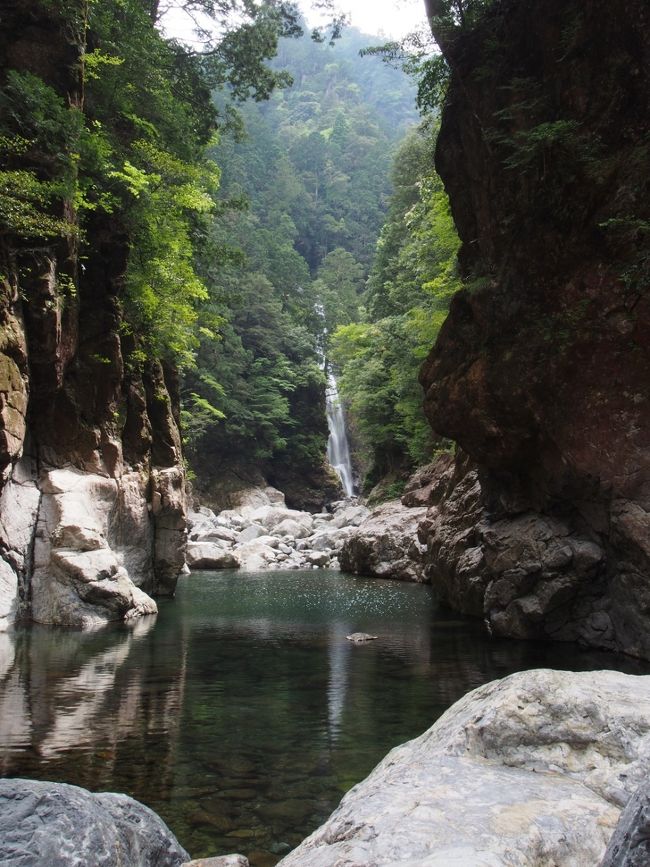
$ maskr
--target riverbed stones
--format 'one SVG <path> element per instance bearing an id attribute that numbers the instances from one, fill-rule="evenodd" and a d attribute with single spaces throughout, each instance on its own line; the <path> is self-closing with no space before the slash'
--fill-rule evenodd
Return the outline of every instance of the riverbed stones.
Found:
<path id="1" fill-rule="evenodd" d="M 316 515 L 287 508 L 270 488 L 247 492 L 240 510 L 228 509 L 216 515 L 208 509 L 200 507 L 190 515 L 190 542 L 188 548 L 188 564 L 192 569 L 207 568 L 235 568 L 237 564 L 244 570 L 255 571 L 270 569 L 339 568 L 338 553 L 344 543 L 355 531 L 355 527 L 371 513 L 354 498 L 332 504 L 333 511 Z M 237 563 L 223 560 L 224 566 L 219 566 L 216 554 L 210 566 L 206 557 L 200 556 L 201 547 L 208 544 L 217 545 L 232 554 Z"/>
<path id="2" fill-rule="evenodd" d="M 0 780 L 0 864 L 27 867 L 112 867 L 118 864 L 146 867 L 178 867 L 189 860 L 189 856 L 160 818 L 150 809 L 125 795 L 109 793 L 93 794 L 76 786 L 16 779 Z"/>
<path id="3" fill-rule="evenodd" d="M 600 863 L 622 808 L 650 771 L 650 677 L 636 677 L 608 671 L 577 673 L 537 670 L 519 673 L 478 688 L 456 703 L 424 735 L 393 750 L 362 783 L 352 789 L 326 823 L 281 862 L 282 867 L 328 867 L 339 863 L 354 867 L 377 864 L 407 867 L 479 867 L 563 865 L 591 867 Z"/>

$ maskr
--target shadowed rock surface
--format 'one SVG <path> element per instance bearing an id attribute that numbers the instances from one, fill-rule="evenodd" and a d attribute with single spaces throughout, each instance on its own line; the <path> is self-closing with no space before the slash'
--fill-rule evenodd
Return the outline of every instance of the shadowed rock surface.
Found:
<path id="1" fill-rule="evenodd" d="M 471 288 L 456 295 L 436 344 L 421 370 L 427 416 L 436 432 L 459 443 L 464 453 L 448 472 L 427 522 L 428 573 L 457 609 L 485 616 L 495 634 L 580 641 L 648 658 L 650 654 L 650 542 L 650 306 L 647 240 L 650 177 L 647 123 L 649 101 L 648 6 L 640 0 L 528 3 L 523 0 L 500 0 L 464 29 L 449 28 L 438 34 L 453 73 L 437 146 L 436 166 L 446 186 L 462 244 L 460 261 Z"/>
<path id="2" fill-rule="evenodd" d="M 601 867 L 644 867 L 650 863 L 650 785 L 647 780 L 639 788 L 630 800 L 622 814 L 607 848 Z"/>
<path id="3" fill-rule="evenodd" d="M 172 595 L 184 560 L 186 510 L 181 441 L 178 422 L 179 396 L 176 370 L 151 357 L 144 361 L 138 340 L 125 325 L 120 299 L 124 289 L 129 239 L 118 221 L 98 214 L 89 219 L 85 235 L 85 258 L 82 266 L 73 231 L 68 239 L 33 244 L 5 232 L 0 242 L 0 627 L 7 630 L 20 616 L 63 626 L 92 626 L 157 610 L 149 595 Z M 83 105 L 83 27 L 77 32 L 57 7 L 28 0 L 11 0 L 3 5 L 3 26 L 0 41 L 0 79 L 10 70 L 38 75 L 74 108 Z M 48 178 L 48 165 L 32 165 L 34 157 L 26 157 L 26 167 Z M 73 229 L 77 218 L 72 207 L 64 216 Z"/>

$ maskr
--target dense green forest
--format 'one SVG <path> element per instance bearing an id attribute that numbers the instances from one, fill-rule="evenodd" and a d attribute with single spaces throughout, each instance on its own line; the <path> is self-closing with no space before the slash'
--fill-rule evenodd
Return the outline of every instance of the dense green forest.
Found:
<path id="1" fill-rule="evenodd" d="M 392 191 L 391 166 L 400 139 L 416 120 L 413 82 L 377 58 L 359 56 L 372 39 L 349 27 L 334 44 L 316 43 L 307 37 L 281 40 L 273 68 L 290 74 L 294 85 L 276 90 L 267 102 L 248 102 L 240 108 L 243 135 L 224 134 L 210 153 L 221 169 L 220 212 L 211 231 L 210 284 L 216 288 L 207 307 L 223 320 L 216 343 L 209 334 L 202 339 L 196 368 L 187 372 L 185 386 L 185 413 L 189 455 L 202 485 L 217 476 L 220 486 L 234 466 L 239 477 L 259 470 L 300 504 L 317 505 L 325 491 L 335 492 L 335 483 L 324 464 L 327 430 L 325 414 L 325 376 L 322 369 L 323 334 L 360 319 L 365 286 Z"/>
<path id="2" fill-rule="evenodd" d="M 390 471 L 400 473 L 429 458 L 434 447 L 421 407 L 417 368 L 434 337 L 454 288 L 456 241 L 444 194 L 432 168 L 435 125 L 430 122 L 416 130 L 415 81 L 377 57 L 361 55 L 374 39 L 348 27 L 335 40 L 313 40 L 291 3 L 255 7 L 218 42 L 199 52 L 164 35 L 157 23 L 158 8 L 135 0 L 111 0 L 105 3 L 62 4 L 58 11 L 85 51 L 77 95 L 67 100 L 35 74 L 8 71 L 0 102 L 0 210 L 5 238 L 19 239 L 18 248 L 44 241 L 80 251 L 82 262 L 101 261 L 100 239 L 118 239 L 127 262 L 118 300 L 126 368 L 135 375 L 156 359 L 181 372 L 182 424 L 189 469 L 202 489 L 228 485 L 228 474 L 253 480 L 262 477 L 286 491 L 291 502 L 311 508 L 337 493 L 337 481 L 326 464 L 325 361 L 339 374 L 354 437 L 357 468 L 372 483 Z M 221 26 L 238 3 L 225 1 L 205 7 Z M 58 279 L 62 291 L 74 299 L 78 276 L 61 268 Z M 127 422 L 116 413 L 116 430 Z"/>

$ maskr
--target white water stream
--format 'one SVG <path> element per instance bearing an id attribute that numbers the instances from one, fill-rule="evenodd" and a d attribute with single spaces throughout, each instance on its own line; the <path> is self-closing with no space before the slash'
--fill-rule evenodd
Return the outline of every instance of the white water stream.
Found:
<path id="1" fill-rule="evenodd" d="M 349 445 L 346 431 L 344 415 L 339 396 L 337 384 L 334 374 L 330 372 L 328 376 L 328 381 L 326 393 L 326 406 L 329 434 L 327 449 L 327 455 L 329 462 L 339 476 L 346 496 L 354 496 L 354 488 Z"/>

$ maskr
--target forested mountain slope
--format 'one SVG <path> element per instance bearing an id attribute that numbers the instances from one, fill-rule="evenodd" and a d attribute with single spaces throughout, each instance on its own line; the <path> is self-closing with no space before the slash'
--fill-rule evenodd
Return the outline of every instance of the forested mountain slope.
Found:
<path id="1" fill-rule="evenodd" d="M 391 164 L 397 144 L 415 118 L 413 85 L 406 75 L 373 57 L 361 57 L 358 52 L 373 40 L 350 28 L 333 45 L 316 43 L 307 37 L 281 40 L 274 68 L 288 72 L 295 84 L 276 91 L 267 102 L 242 105 L 243 141 L 226 132 L 211 155 L 221 168 L 222 214 L 214 226 L 206 268 L 218 292 L 209 309 L 220 319 L 218 340 L 203 340 L 198 358 L 198 370 L 188 372 L 184 386 L 189 456 L 201 495 L 212 503 L 227 503 L 229 490 L 263 477 L 286 492 L 292 506 L 317 509 L 337 492 L 337 481 L 326 466 L 325 376 L 321 368 L 324 331 L 355 320 L 391 192 Z M 206 402 L 223 416 L 204 408 Z"/>

